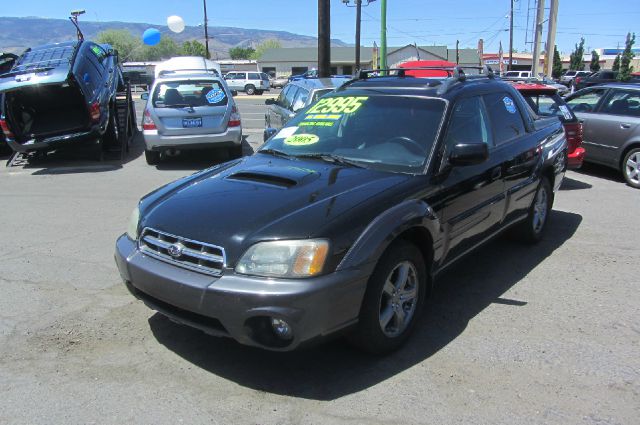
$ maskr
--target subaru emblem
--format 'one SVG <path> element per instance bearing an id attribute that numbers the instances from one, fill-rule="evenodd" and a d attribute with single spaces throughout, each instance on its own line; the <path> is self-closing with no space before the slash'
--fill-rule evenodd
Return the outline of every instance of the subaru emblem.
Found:
<path id="1" fill-rule="evenodd" d="M 167 248 L 167 250 L 170 256 L 177 259 L 178 258 L 182 255 L 184 248 L 184 246 L 180 243 L 174 243 Z"/>

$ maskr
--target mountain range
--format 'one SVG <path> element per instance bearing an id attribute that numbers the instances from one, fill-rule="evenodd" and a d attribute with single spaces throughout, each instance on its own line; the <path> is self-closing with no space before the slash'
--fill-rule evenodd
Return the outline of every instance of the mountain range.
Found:
<path id="1" fill-rule="evenodd" d="M 0 17 L 0 52 L 20 53 L 26 48 L 54 42 L 58 42 L 75 39 L 75 28 L 68 20 L 33 17 Z M 283 31 L 250 29 L 231 27 L 208 26 L 210 49 L 214 58 L 222 59 L 229 57 L 228 50 L 233 47 L 254 47 L 263 41 L 270 39 L 278 40 L 282 47 L 308 47 L 317 46 L 317 38 Z M 95 39 L 99 32 L 109 29 L 126 29 L 134 35 L 141 37 L 145 29 L 152 27 L 158 29 L 163 35 L 167 34 L 177 42 L 181 43 L 188 40 L 197 40 L 204 43 L 204 32 L 202 27 L 192 26 L 187 26 L 184 31 L 178 34 L 171 32 L 166 26 L 143 23 L 135 23 L 115 21 L 107 22 L 84 21 L 80 20 L 80 26 L 86 39 Z M 336 39 L 332 39 L 332 46 L 343 47 L 351 45 Z"/>

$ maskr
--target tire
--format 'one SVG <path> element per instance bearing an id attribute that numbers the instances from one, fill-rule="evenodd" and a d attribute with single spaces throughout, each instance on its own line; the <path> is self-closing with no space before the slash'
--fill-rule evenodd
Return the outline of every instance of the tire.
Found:
<path id="1" fill-rule="evenodd" d="M 384 354 L 396 350 L 406 341 L 414 327 L 421 312 L 427 294 L 427 270 L 421 253 L 415 245 L 402 240 L 398 240 L 390 245 L 377 264 L 369 280 L 361 309 L 357 326 L 350 338 L 351 342 L 362 350 L 374 354 Z"/>
<path id="2" fill-rule="evenodd" d="M 533 201 L 526 219 L 515 228 L 515 234 L 518 239 L 526 243 L 536 243 L 541 240 L 547 223 L 553 202 L 553 195 L 550 182 L 547 178 L 542 178 L 537 190 Z"/>
<path id="3" fill-rule="evenodd" d="M 243 154 L 243 149 L 242 145 L 238 145 L 240 146 L 234 146 L 228 149 L 228 154 L 230 159 L 242 158 Z"/>
<path id="4" fill-rule="evenodd" d="M 622 162 L 621 166 L 621 170 L 624 177 L 628 185 L 636 189 L 640 189 L 640 148 L 635 148 L 631 149 L 625 156 Z"/>
<path id="5" fill-rule="evenodd" d="M 250 84 L 248 85 L 246 85 L 244 89 L 247 95 L 254 95 L 256 91 L 255 86 L 254 86 Z"/>
<path id="6" fill-rule="evenodd" d="M 158 151 L 145 150 L 145 158 L 148 165 L 157 165 L 160 161 L 160 152 Z"/>

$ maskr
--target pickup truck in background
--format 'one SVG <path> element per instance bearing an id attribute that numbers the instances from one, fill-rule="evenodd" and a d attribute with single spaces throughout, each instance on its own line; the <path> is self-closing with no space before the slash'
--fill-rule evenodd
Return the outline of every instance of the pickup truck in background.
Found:
<path id="1" fill-rule="evenodd" d="M 15 62 L 11 68 L 0 75 L 0 124 L 7 142 L 15 152 L 47 151 L 79 143 L 95 143 L 102 159 L 103 144 L 117 143 L 118 136 L 116 110 L 116 93 L 123 87 L 124 82 L 116 51 L 108 45 L 102 45 L 86 40 L 77 40 L 27 49 Z"/>

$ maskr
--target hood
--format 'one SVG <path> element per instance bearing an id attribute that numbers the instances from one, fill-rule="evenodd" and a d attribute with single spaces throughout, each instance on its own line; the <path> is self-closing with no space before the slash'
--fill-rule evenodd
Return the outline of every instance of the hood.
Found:
<path id="1" fill-rule="evenodd" d="M 233 264 L 251 244 L 262 240 L 299 239 L 318 237 L 332 238 L 334 232 L 344 232 L 345 214 L 358 206 L 358 223 L 350 226 L 365 225 L 380 212 L 375 209 L 387 208 L 383 203 L 373 203 L 378 207 L 361 208 L 373 197 L 408 180 L 411 176 L 326 163 L 318 160 L 294 160 L 273 157 L 265 154 L 256 154 L 237 162 L 210 169 L 169 185 L 149 195 L 141 204 L 141 228 L 150 227 L 172 234 L 225 247 L 228 263 Z M 331 229 L 331 223 L 341 222 L 341 230 Z"/>

